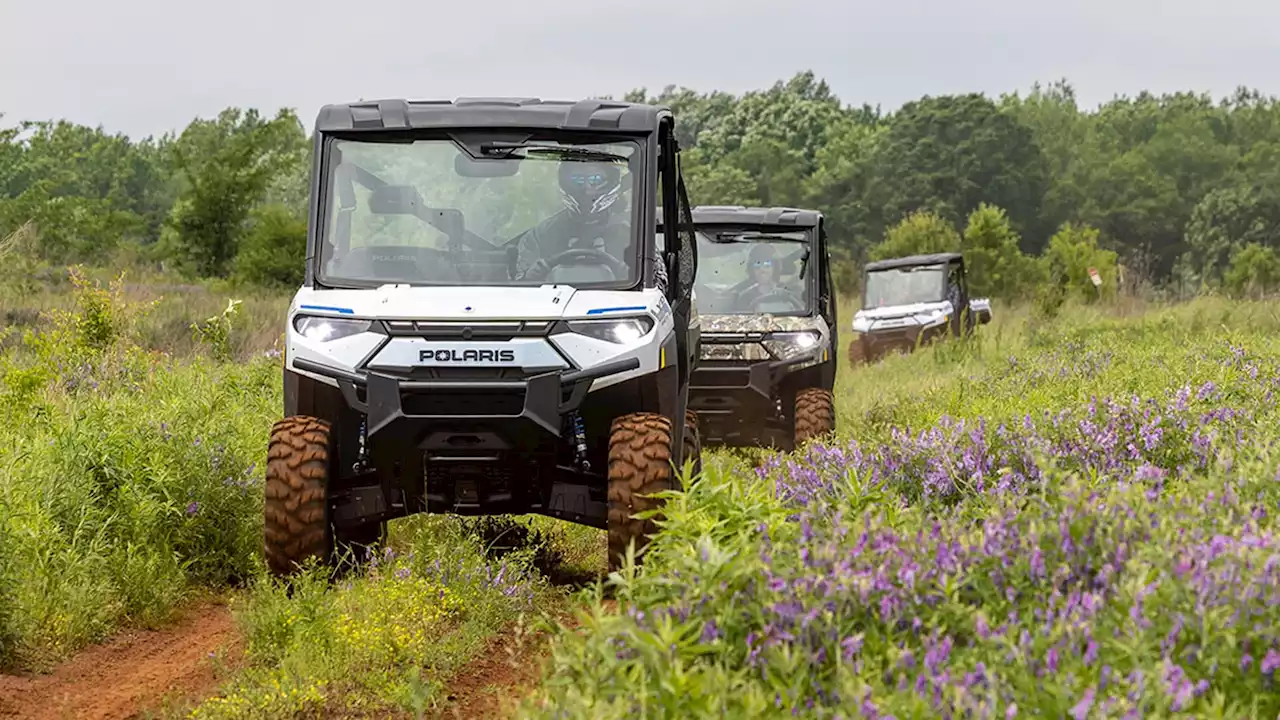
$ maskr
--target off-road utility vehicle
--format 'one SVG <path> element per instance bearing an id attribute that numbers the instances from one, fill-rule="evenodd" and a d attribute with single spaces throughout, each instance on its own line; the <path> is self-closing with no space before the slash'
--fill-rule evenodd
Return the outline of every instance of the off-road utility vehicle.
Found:
<path id="1" fill-rule="evenodd" d="M 641 550 L 655 523 L 632 514 L 658 508 L 661 501 L 640 496 L 676 487 L 674 467 L 701 458 L 695 430 L 686 426 L 687 385 L 697 358 L 698 336 L 692 299 L 697 257 L 671 113 L 666 108 L 601 100 L 461 99 L 452 102 L 391 100 L 324 106 L 316 122 L 305 280 L 288 309 L 284 417 L 271 431 L 265 493 L 265 551 L 271 572 L 286 576 L 310 556 L 328 565 L 385 537 L 387 520 L 419 512 L 483 515 L 537 513 L 607 530 L 612 569 L 633 540 Z M 687 223 L 666 229 L 661 253 L 655 248 L 658 205 Z"/>
<path id="2" fill-rule="evenodd" d="M 823 214 L 815 210 L 734 206 L 698 206 L 692 210 L 700 261 L 695 286 L 702 326 L 700 361 L 693 374 L 689 403 L 697 415 L 702 443 L 736 447 L 767 446 L 788 450 L 834 429 L 833 389 L 836 372 L 836 304 Z"/>
<path id="3" fill-rule="evenodd" d="M 849 347 L 849 363 L 872 362 L 891 352 L 899 351 L 908 353 L 925 344 L 946 336 L 956 337 L 972 332 L 976 324 L 987 324 L 991 319 L 991 305 L 987 298 L 970 299 L 964 260 L 961 253 L 939 253 L 896 258 L 867 263 L 864 267 L 862 307 L 855 315 L 852 326 L 854 336 Z"/>

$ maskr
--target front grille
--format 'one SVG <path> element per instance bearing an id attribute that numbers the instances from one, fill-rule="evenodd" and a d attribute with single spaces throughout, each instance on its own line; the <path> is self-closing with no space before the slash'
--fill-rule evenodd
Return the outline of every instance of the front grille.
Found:
<path id="1" fill-rule="evenodd" d="M 429 390 L 407 391 L 402 395 L 401 402 L 402 409 L 406 415 L 430 416 L 520 416 L 524 406 L 524 393 L 508 389 L 462 389 L 434 388 Z"/>
<path id="2" fill-rule="evenodd" d="M 750 372 L 747 368 L 716 367 L 701 366 L 694 371 L 691 384 L 698 387 L 707 387 L 728 388 L 745 387 L 749 384 Z"/>

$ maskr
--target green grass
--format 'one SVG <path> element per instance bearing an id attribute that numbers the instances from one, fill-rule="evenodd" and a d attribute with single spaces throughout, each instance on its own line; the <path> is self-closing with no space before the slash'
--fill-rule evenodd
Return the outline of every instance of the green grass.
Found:
<path id="1" fill-rule="evenodd" d="M 948 680 L 938 682 L 949 709 L 1018 708 L 1058 718 L 1090 695 L 1119 717 L 1127 706 L 1156 717 L 1181 702 L 1202 717 L 1274 714 L 1274 685 L 1259 669 L 1275 637 L 1245 628 L 1186 627 L 1172 652 L 1160 648 L 1176 617 L 1197 618 L 1197 597 L 1220 596 L 1179 574 L 1178 553 L 1197 553 L 1196 538 L 1225 537 L 1239 562 L 1265 567 L 1268 549 L 1247 546 L 1247 533 L 1268 533 L 1268 518 L 1250 520 L 1250 503 L 1276 506 L 1270 445 L 1280 427 L 1266 392 L 1280 362 L 1280 306 L 1206 298 L 1178 307 L 1070 306 L 1054 319 L 1003 306 L 972 340 L 941 345 L 838 375 L 838 440 L 789 457 L 709 451 L 702 481 L 672 499 L 667 525 L 642 573 L 614 578 L 623 613 L 604 613 L 595 588 L 575 599 L 568 592 L 603 566 L 603 533 L 540 518 L 497 523 L 421 516 L 393 523 L 392 552 L 370 571 L 330 588 L 311 576 L 291 595 L 265 578 L 261 558 L 261 469 L 268 431 L 281 406 L 278 359 L 266 356 L 287 299 L 268 296 L 247 301 L 231 325 L 231 362 L 214 362 L 186 327 L 221 312 L 228 296 L 219 292 L 170 293 L 146 315 L 138 309 L 157 295 L 148 285 L 108 293 L 68 286 L 23 295 L 24 326 L 0 345 L 0 661 L 6 668 L 44 668 L 125 625 L 162 625 L 179 605 L 206 589 L 233 590 L 236 620 L 246 639 L 246 663 L 218 693 L 193 710 L 196 717 L 273 717 L 324 712 L 413 713 L 438 707 L 450 679 L 497 633 L 555 616 L 585 601 L 589 634 L 559 636 L 552 671 L 528 711 L 559 717 L 789 716 L 852 717 L 865 698 L 900 718 L 939 715 L 903 657 L 923 657 L 949 637 Z M 981 546 L 984 526 L 1006 528 L 1023 542 L 1019 551 L 979 558 L 947 579 L 919 579 L 921 594 L 942 593 L 934 604 L 911 602 L 906 628 L 848 600 L 852 589 L 834 601 L 813 583 L 815 563 L 827 578 L 840 575 L 835 560 L 862 532 L 905 537 L 934 532 L 963 546 Z M 1104 593 L 1108 608 L 1090 619 L 1102 662 L 1072 650 L 1089 644 L 1079 627 L 1052 625 L 1028 645 L 975 638 L 977 617 L 994 627 L 1012 611 L 1028 620 L 1061 605 L 1030 561 L 1032 546 L 1041 547 L 1049 567 L 1096 571 L 1123 546 Z M 1080 424 L 1097 398 L 1097 428 L 1114 421 L 1126 442 L 1153 431 L 1125 405 L 1134 396 L 1163 403 L 1159 441 L 1138 460 L 1104 467 L 1088 452 L 1061 449 L 1090 439 Z M 819 635 L 764 643 L 768 631 L 796 633 L 776 619 L 788 600 L 808 611 L 835 602 L 811 620 Z M 928 542 L 898 556 L 866 556 L 866 572 L 938 565 Z M 972 424 L 981 417 L 989 436 L 982 448 L 995 464 L 978 475 L 963 471 Z M 1152 627 L 1126 625 L 1144 582 L 1163 582 L 1149 604 Z M 1165 662 L 1210 685 L 1186 701 Z M 1063 554 L 1060 521 L 1090 541 L 1084 554 Z M 984 699 L 956 680 L 982 667 L 990 675 Z M 1240 413 L 1211 423 L 1212 441 L 1204 447 L 1199 418 L 1225 408 Z M 1133 473 L 1180 467 L 1150 490 Z M 1238 603 L 1226 609 L 1253 612 L 1275 625 L 1271 609 Z M 1193 393 L 1188 410 L 1168 410 L 1184 385 Z M 1054 647 L 1053 674 L 1018 668 L 1044 664 Z M 1037 425 L 1033 443 L 1017 433 L 1028 418 Z M 856 657 L 841 658 L 852 638 L 862 645 Z M 1124 676 L 1106 684 L 1100 662 Z M 43 320 L 32 308 L 66 313 Z"/>
<path id="2" fill-rule="evenodd" d="M 1278 706 L 1274 674 L 1280 666 L 1280 543 L 1274 534 L 1280 419 L 1273 397 L 1280 385 L 1277 305 L 1202 299 L 1184 306 L 1120 312 L 1075 307 L 1051 325 L 1023 317 L 1020 328 L 994 323 L 972 343 L 933 348 L 840 377 L 841 439 L 752 467 L 719 457 L 699 483 L 674 497 L 642 574 L 616 577 L 619 613 L 590 609 L 582 632 L 562 634 L 543 690 L 526 708 L 534 717 L 883 717 L 1002 716 L 1275 717 Z"/>
<path id="3" fill-rule="evenodd" d="M 505 523 L 477 523 L 449 517 L 415 517 L 392 523 L 391 552 L 377 568 L 327 592 L 313 576 L 293 596 L 267 578 L 262 557 L 262 470 L 268 433 L 281 408 L 280 361 L 255 349 L 239 362 L 216 362 L 197 351 L 175 357 L 147 350 L 145 300 L 124 287 L 104 288 L 84 278 L 0 355 L 0 573 L 0 666 L 7 670 L 44 670 L 125 626 L 162 627 L 183 604 L 211 591 L 232 593 L 238 625 L 247 641 L 246 666 L 217 697 L 197 708 L 197 717 L 276 717 L 320 705 L 372 712 L 437 706 L 443 683 L 496 632 L 530 616 L 563 608 L 565 593 L 545 576 L 580 576 L 603 563 L 600 533 L 531 518 Z"/>

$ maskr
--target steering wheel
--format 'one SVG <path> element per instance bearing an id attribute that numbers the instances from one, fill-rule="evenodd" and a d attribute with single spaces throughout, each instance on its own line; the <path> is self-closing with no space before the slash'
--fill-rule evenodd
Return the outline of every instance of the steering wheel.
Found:
<path id="1" fill-rule="evenodd" d="M 629 273 L 629 267 L 606 252 L 595 248 L 577 248 L 560 253 L 545 261 L 549 269 L 560 265 L 583 260 L 593 260 L 609 267 L 617 278 L 625 278 Z"/>
<path id="2" fill-rule="evenodd" d="M 781 300 L 786 302 L 798 311 L 805 309 L 804 308 L 803 302 L 792 293 L 785 291 L 776 291 L 760 297 L 753 301 L 753 306 L 759 308 L 764 302 Z"/>

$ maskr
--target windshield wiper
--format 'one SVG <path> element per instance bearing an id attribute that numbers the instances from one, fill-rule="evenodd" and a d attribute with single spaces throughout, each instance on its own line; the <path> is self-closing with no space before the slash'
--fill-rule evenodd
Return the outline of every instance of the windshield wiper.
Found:
<path id="1" fill-rule="evenodd" d="M 607 161 L 621 161 L 625 162 L 629 159 L 625 156 L 605 151 L 573 146 L 566 146 L 551 144 L 525 143 L 500 141 L 492 141 L 480 144 L 480 152 L 486 155 L 501 154 L 507 158 L 514 157 L 513 153 L 518 150 L 525 150 L 532 152 L 575 156 L 583 158 Z M 518 156 L 523 159 L 529 156 L 525 156 Z"/>
<path id="2" fill-rule="evenodd" d="M 754 233 L 730 232 L 729 231 L 716 233 L 712 238 L 713 242 L 722 243 L 728 243 L 766 241 L 780 241 L 798 243 L 808 243 L 808 239 L 790 237 L 782 235 L 763 233 Z"/>
<path id="3" fill-rule="evenodd" d="M 810 247 L 806 246 L 803 251 L 798 276 L 799 279 L 804 280 L 808 263 L 810 259 L 811 249 Z"/>

